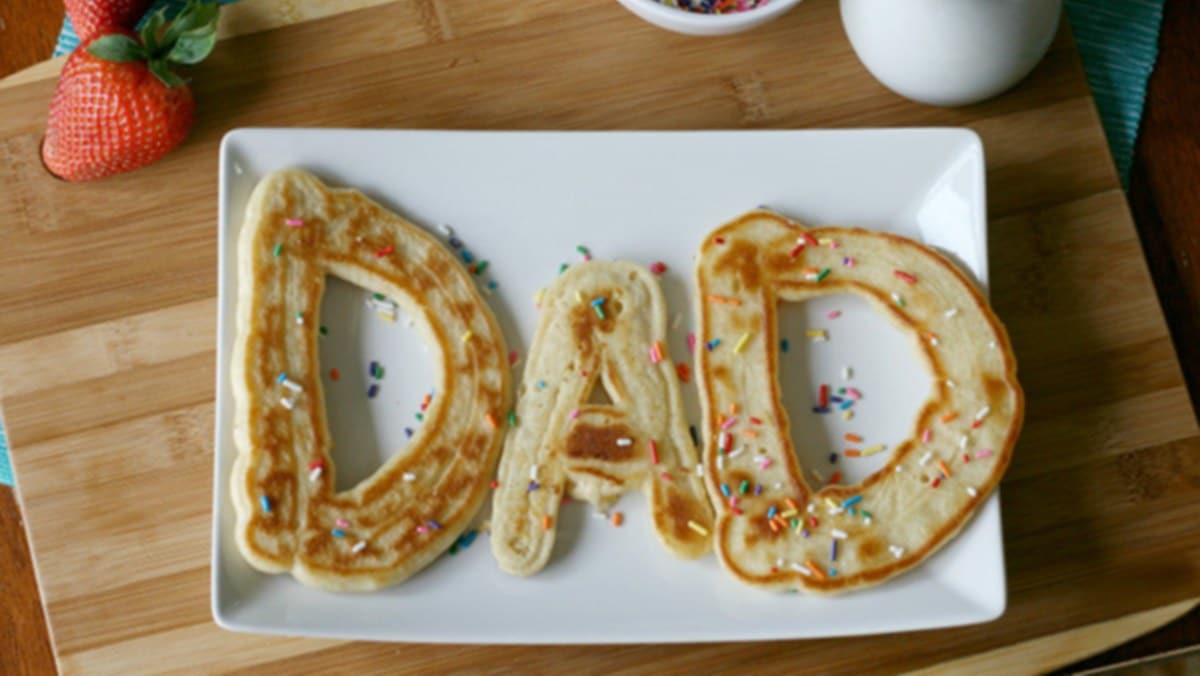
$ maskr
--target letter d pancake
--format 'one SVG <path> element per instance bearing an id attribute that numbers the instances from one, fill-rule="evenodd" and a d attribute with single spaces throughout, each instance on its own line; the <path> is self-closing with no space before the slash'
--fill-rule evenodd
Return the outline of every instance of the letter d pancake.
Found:
<path id="1" fill-rule="evenodd" d="M 769 212 L 753 212 L 715 230 L 702 244 L 697 268 L 700 335 L 705 344 L 720 338 L 719 346 L 696 351 L 706 440 L 704 459 L 708 490 L 718 510 L 714 545 L 725 568 L 741 581 L 758 587 L 832 593 L 873 585 L 917 566 L 958 532 L 998 484 L 1008 464 L 1022 422 L 1023 400 L 1007 335 L 981 294 L 955 266 L 931 249 L 903 237 L 860 229 L 836 228 L 807 229 Z M 909 335 L 932 376 L 932 394 L 922 407 L 907 439 L 895 446 L 886 465 L 857 485 L 810 488 L 794 454 L 777 376 L 779 346 L 776 305 L 836 293 L 859 294 Z M 725 500 L 744 483 L 764 486 L 764 491 L 741 496 L 736 509 Z M 750 449 L 735 456 L 732 439 Z"/>

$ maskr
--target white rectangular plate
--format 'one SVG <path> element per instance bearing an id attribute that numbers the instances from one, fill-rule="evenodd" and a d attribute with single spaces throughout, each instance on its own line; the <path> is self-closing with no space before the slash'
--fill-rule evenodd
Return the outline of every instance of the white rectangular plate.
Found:
<path id="1" fill-rule="evenodd" d="M 310 169 L 332 185 L 355 187 L 439 235 L 438 223 L 451 223 L 472 254 L 491 262 L 479 279 L 497 282 L 490 300 L 511 348 L 525 355 L 537 322 L 533 293 L 553 280 L 561 264 L 579 261 L 576 245 L 585 245 L 596 258 L 667 263 L 662 281 L 671 314 L 682 314 L 668 346 L 674 360 L 691 362 L 684 340 L 691 324 L 692 258 L 706 232 L 759 204 L 810 224 L 849 224 L 900 233 L 945 250 L 985 285 L 987 272 L 983 150 L 975 133 L 957 129 L 831 131 L 560 133 L 246 129 L 225 136 L 220 157 L 220 289 L 212 599 L 216 622 L 234 630 L 373 640 L 474 643 L 585 643 L 727 641 L 870 634 L 959 625 L 995 619 L 1005 608 L 1005 582 L 998 499 L 994 496 L 959 537 L 915 571 L 877 588 L 829 599 L 755 591 L 724 575 L 713 555 L 699 561 L 675 560 L 658 545 L 640 492 L 621 498 L 625 525 L 617 529 L 579 503 L 564 508 L 554 558 L 544 571 L 527 579 L 510 577 L 497 568 L 485 533 L 468 549 L 442 558 L 402 585 L 370 594 L 334 594 L 306 588 L 288 576 L 260 575 L 242 560 L 233 541 L 229 476 L 235 453 L 228 362 L 235 331 L 236 241 L 248 197 L 260 176 L 292 165 Z M 858 481 L 883 462 L 885 455 L 828 462 L 847 430 L 889 445 L 902 440 L 928 391 L 929 379 L 899 331 L 855 297 L 820 298 L 781 312 L 781 334 L 792 346 L 781 358 L 781 380 L 802 463 L 828 476 L 836 468 Z M 340 488 L 367 475 L 393 450 L 401 448 L 434 372 L 405 320 L 389 324 L 364 307 L 364 291 L 332 281 L 323 304 L 321 358 Z M 852 421 L 811 413 L 818 382 L 840 387 L 843 365 L 853 367 L 853 384 L 864 393 Z M 366 398 L 368 363 L 375 359 L 386 369 L 377 398 Z M 810 343 L 803 332 L 807 326 L 829 329 L 829 342 Z M 684 386 L 692 421 L 698 420 L 694 384 Z M 830 309 L 843 309 L 840 319 L 825 318 Z"/>

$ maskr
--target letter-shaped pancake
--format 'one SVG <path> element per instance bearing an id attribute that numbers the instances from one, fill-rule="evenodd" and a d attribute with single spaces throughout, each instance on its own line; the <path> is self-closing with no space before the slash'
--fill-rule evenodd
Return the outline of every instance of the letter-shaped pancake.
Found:
<path id="1" fill-rule="evenodd" d="M 696 351 L 706 438 L 704 461 L 708 490 L 718 508 L 714 545 L 725 568 L 741 581 L 765 588 L 797 588 L 814 593 L 833 593 L 875 584 L 915 566 L 952 538 L 994 489 L 1007 466 L 1023 417 L 1023 399 L 1006 333 L 975 287 L 949 262 L 929 248 L 902 237 L 859 229 L 827 228 L 809 230 L 768 212 L 752 212 L 712 232 L 702 245 L 697 267 L 700 334 L 705 343 L 720 339 L 715 347 Z M 858 293 L 910 335 L 933 376 L 933 393 L 920 411 L 910 437 L 896 446 L 887 464 L 858 485 L 810 489 L 793 452 L 777 379 L 777 303 L 836 293 Z M 729 506 L 727 494 L 737 495 L 744 482 L 764 489 L 740 496 L 738 511 Z M 731 405 L 739 411 L 729 423 Z"/>
<path id="2" fill-rule="evenodd" d="M 712 513 L 696 473 L 697 455 L 689 437 L 675 371 L 666 350 L 665 303 L 656 280 L 643 267 L 621 262 L 588 262 L 570 267 L 547 289 L 542 299 L 541 315 L 524 374 L 517 410 L 519 424 L 508 434 L 493 500 L 492 531 L 493 551 L 502 569 L 515 575 L 528 575 L 541 569 L 549 559 L 555 538 L 556 517 L 563 493 L 603 507 L 625 492 L 641 488 L 648 497 L 657 533 L 663 545 L 676 556 L 695 558 L 709 551 Z M 588 404 L 589 394 L 601 383 L 613 404 Z"/>
<path id="3" fill-rule="evenodd" d="M 236 539 L 244 558 L 262 572 L 289 572 L 306 584 L 332 590 L 368 590 L 399 582 L 433 560 L 462 532 L 482 504 L 505 432 L 499 422 L 509 410 L 510 375 L 502 333 L 465 270 L 435 238 L 351 189 L 330 190 L 309 173 L 289 169 L 266 176 L 252 194 L 239 242 L 239 287 L 236 342 L 232 358 L 232 381 L 236 404 L 234 434 L 239 453 L 232 474 L 232 492 L 237 514 Z M 319 312 L 326 274 L 336 275 L 398 303 L 414 319 L 439 363 L 436 393 L 408 447 L 351 490 L 337 493 L 318 362 Z"/>

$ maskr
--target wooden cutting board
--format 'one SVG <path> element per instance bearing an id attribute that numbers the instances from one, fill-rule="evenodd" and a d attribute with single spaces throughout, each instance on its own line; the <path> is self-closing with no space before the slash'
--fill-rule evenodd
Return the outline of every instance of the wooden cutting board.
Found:
<path id="1" fill-rule="evenodd" d="M 38 68 L 0 89 L 0 397 L 42 591 L 60 662 L 66 670 L 115 671 L 173 666 L 203 670 L 263 665 L 280 672 L 374 668 L 422 670 L 519 668 L 540 671 L 737 667 L 814 671 L 917 668 L 959 658 L 962 669 L 980 669 L 978 654 L 1091 625 L 1105 627 L 1185 609 L 1200 587 L 1200 535 L 1193 518 L 1200 493 L 1200 433 L 1071 39 L 1065 30 L 1030 79 L 996 101 L 951 111 L 910 103 L 887 92 L 862 69 L 844 39 L 834 0 L 811 0 L 776 23 L 742 36 L 702 39 L 672 35 L 642 23 L 612 2 L 408 0 L 341 14 L 327 1 L 305 5 L 325 18 L 262 32 L 256 30 L 295 20 L 251 0 L 237 6 L 214 56 L 194 72 L 199 121 L 188 142 L 155 167 L 89 185 L 67 185 L 44 174 L 36 155 L 56 66 Z M 1028 398 L 1027 424 L 1002 492 L 1010 607 L 1002 619 L 984 626 L 872 638 L 726 645 L 526 648 L 387 645 L 248 636 L 223 632 L 211 622 L 208 603 L 216 302 L 216 164 L 219 139 L 230 128 L 251 125 L 524 129 L 655 129 L 966 125 L 982 134 L 987 152 L 993 301 L 1013 337 Z"/>

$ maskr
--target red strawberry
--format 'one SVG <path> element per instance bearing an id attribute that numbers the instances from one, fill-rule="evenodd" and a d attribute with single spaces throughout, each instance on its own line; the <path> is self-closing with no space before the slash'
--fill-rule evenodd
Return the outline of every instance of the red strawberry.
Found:
<path id="1" fill-rule="evenodd" d="M 184 139 L 193 122 L 194 102 L 188 85 L 170 70 L 168 62 L 194 64 L 206 57 L 214 45 L 217 10 L 215 3 L 190 3 L 168 27 L 161 12 L 150 18 L 139 39 L 132 32 L 122 29 L 94 40 L 72 54 L 65 63 L 50 109 L 48 125 L 42 149 L 42 158 L 49 171 L 69 181 L 87 181 L 138 168 L 158 160 Z"/>
<path id="2" fill-rule="evenodd" d="M 153 0 L 64 0 L 66 12 L 82 44 L 116 28 L 134 28 L 151 4 Z"/>

